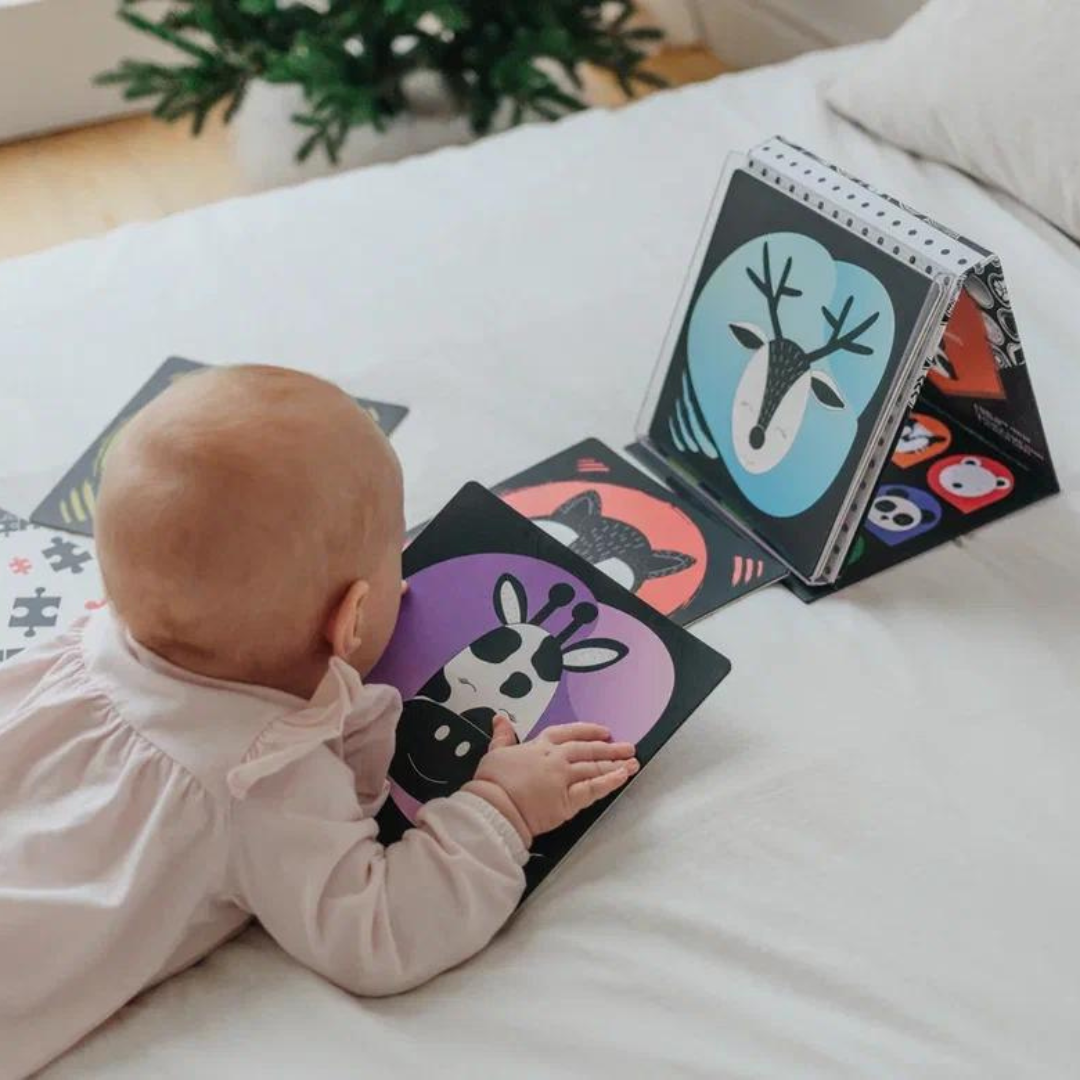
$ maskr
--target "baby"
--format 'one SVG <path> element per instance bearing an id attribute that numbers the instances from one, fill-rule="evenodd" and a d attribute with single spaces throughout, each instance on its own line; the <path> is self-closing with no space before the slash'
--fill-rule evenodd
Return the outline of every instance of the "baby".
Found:
<path id="1" fill-rule="evenodd" d="M 409 989 L 480 950 L 512 913 L 524 889 L 523 866 L 531 840 L 622 785 L 638 768 L 632 744 L 612 743 L 604 727 L 581 723 L 552 728 L 521 746 L 503 717 L 473 780 L 451 797 L 429 802 L 400 842 L 382 847 L 374 815 L 384 800 L 401 702 L 396 690 L 362 682 L 391 638 L 402 593 L 402 476 L 393 450 L 369 417 L 340 390 L 316 378 L 273 367 L 237 367 L 186 376 L 129 422 L 109 450 L 97 506 L 97 547 L 110 605 L 0 668 L 0 1077 L 21 1077 L 62 1052 L 140 991 L 196 962 L 255 917 L 295 959 L 356 994 L 389 994 Z"/>

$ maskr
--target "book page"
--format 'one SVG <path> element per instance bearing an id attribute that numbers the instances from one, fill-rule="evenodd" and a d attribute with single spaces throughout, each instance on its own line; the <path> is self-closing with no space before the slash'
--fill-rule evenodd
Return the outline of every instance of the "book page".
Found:
<path id="1" fill-rule="evenodd" d="M 429 799 L 448 796 L 471 779 L 491 740 L 496 712 L 507 716 L 519 741 L 531 740 L 553 725 L 582 721 L 604 723 L 615 740 L 633 742 L 642 769 L 729 672 L 729 661 L 478 484 L 467 484 L 406 549 L 402 566 L 409 586 L 391 642 L 368 680 L 397 687 L 405 702 L 389 772 L 391 793 L 379 815 L 381 841 L 390 844 L 403 834 Z M 548 874 L 606 808 L 628 786 L 535 841 L 525 873 L 530 891 Z"/>
<path id="2" fill-rule="evenodd" d="M 917 331 L 932 284 L 930 276 L 892 256 L 880 234 L 876 242 L 862 239 L 854 219 L 837 210 L 827 215 L 762 177 L 738 168 L 732 176 L 679 330 L 648 428 L 648 439 L 696 480 L 700 487 L 805 578 L 813 577 Z"/>

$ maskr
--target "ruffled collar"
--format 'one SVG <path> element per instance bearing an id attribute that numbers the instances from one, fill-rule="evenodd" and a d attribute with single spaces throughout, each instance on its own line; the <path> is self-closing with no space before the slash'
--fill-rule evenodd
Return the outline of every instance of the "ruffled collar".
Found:
<path id="1" fill-rule="evenodd" d="M 299 708 L 284 712 L 269 723 L 251 745 L 240 764 L 229 771 L 226 778 L 230 792 L 235 798 L 243 799 L 254 784 L 304 756 L 319 745 L 341 739 L 373 724 L 400 708 L 400 696 L 394 688 L 384 685 L 365 685 L 356 670 L 335 656 L 330 662 L 328 670 L 310 699 Z"/>
<path id="2" fill-rule="evenodd" d="M 323 744 L 342 741 L 334 750 L 343 753 L 343 740 L 372 728 L 371 735 L 380 745 L 371 765 L 386 769 L 393 746 L 393 732 L 402 704 L 397 689 L 383 684 L 366 685 L 356 670 L 337 657 L 331 659 L 326 673 L 309 699 L 273 688 L 201 675 L 180 667 L 142 645 L 117 621 L 116 625 L 129 651 L 144 668 L 184 683 L 237 694 L 249 700 L 263 703 L 271 720 L 261 728 L 239 762 L 226 773 L 227 788 L 234 797 L 242 800 L 258 781 L 277 772 Z"/>

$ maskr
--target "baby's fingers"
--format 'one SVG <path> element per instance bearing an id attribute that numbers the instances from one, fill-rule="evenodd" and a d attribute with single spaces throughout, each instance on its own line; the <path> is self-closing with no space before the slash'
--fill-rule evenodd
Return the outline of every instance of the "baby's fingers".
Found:
<path id="1" fill-rule="evenodd" d="M 571 742 L 563 746 L 563 752 L 568 762 L 610 760 L 618 761 L 632 758 L 636 752 L 634 744 L 625 742 L 613 743 L 595 741 L 593 742 Z"/>
<path id="2" fill-rule="evenodd" d="M 630 771 L 625 765 L 621 765 L 614 770 L 602 775 L 573 783 L 568 789 L 568 798 L 572 813 L 576 814 L 621 787 L 630 778 Z"/>
<path id="3" fill-rule="evenodd" d="M 513 726 L 505 713 L 496 713 L 493 722 L 493 733 L 488 749 L 493 750 L 514 745 L 518 742 Z"/>
<path id="4" fill-rule="evenodd" d="M 610 738 L 610 731 L 602 725 L 583 722 L 575 722 L 548 728 L 542 736 L 552 743 L 557 744 L 579 741 L 595 740 L 604 742 Z"/>
<path id="5" fill-rule="evenodd" d="M 632 776 L 638 772 L 640 767 L 636 760 L 632 759 L 627 761 L 616 761 L 608 760 L 575 762 L 569 766 L 569 775 L 571 783 L 594 778 L 616 771 L 625 770 Z"/>

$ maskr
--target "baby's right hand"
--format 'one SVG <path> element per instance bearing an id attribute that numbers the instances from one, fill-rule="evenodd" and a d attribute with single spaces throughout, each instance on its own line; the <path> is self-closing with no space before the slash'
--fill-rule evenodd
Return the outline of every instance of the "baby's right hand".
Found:
<path id="1" fill-rule="evenodd" d="M 600 724 L 574 723 L 549 728 L 535 739 L 516 746 L 510 722 L 500 715 L 496 720 L 491 747 L 478 766 L 475 776 L 465 787 L 504 811 L 506 798 L 516 813 L 508 815 L 521 832 L 522 822 L 532 837 L 548 832 L 569 820 L 579 812 L 619 788 L 639 770 L 632 743 L 610 743 L 610 732 Z M 522 837 L 528 846 L 532 838 Z"/>

